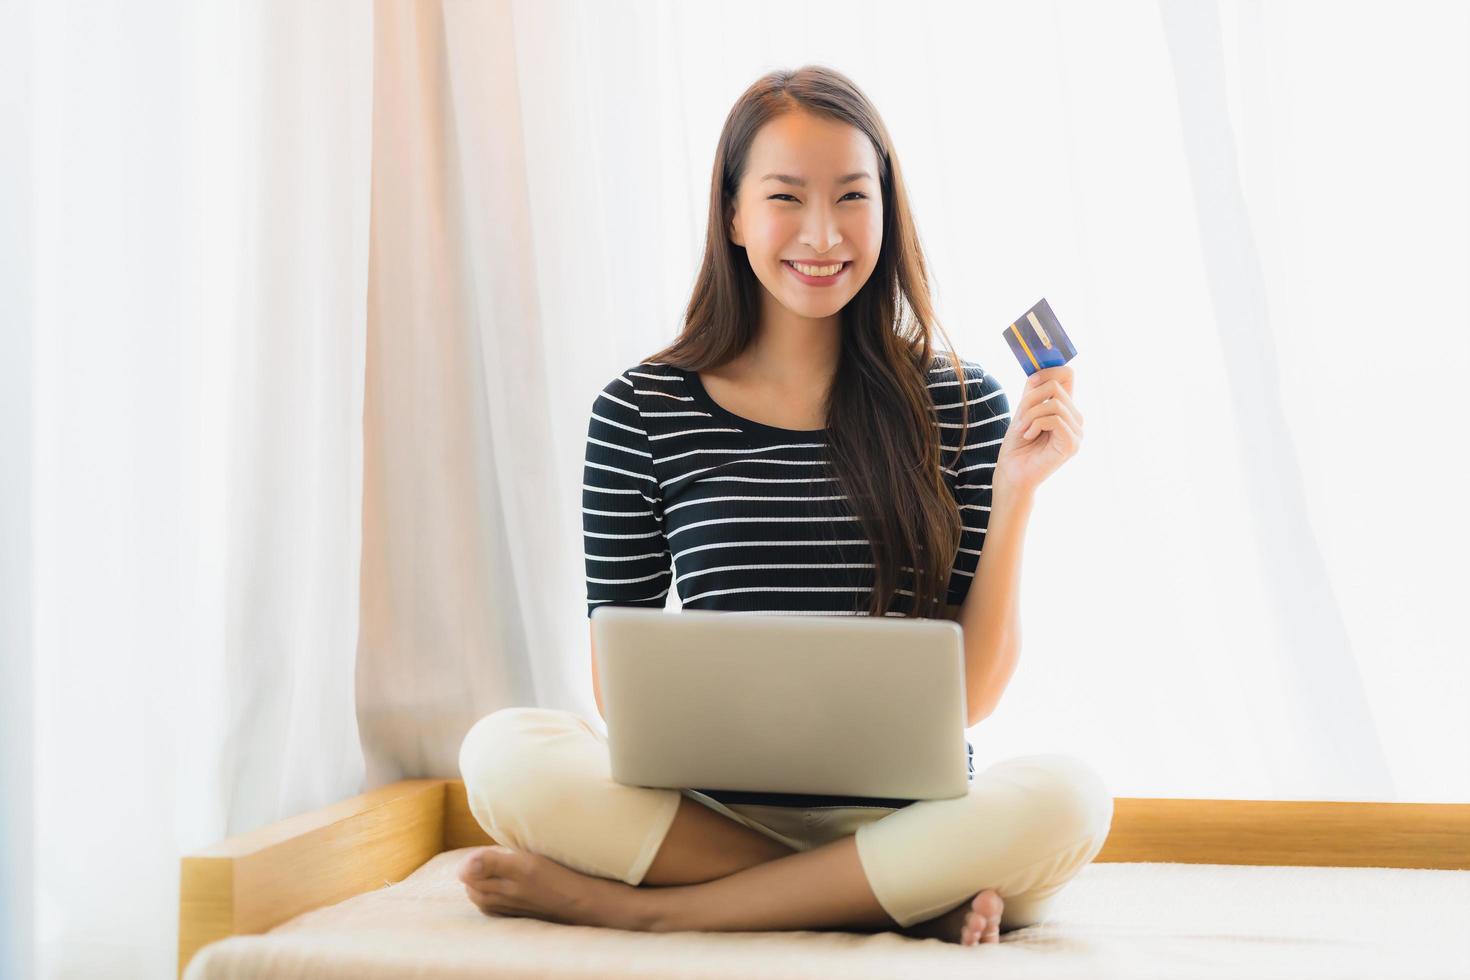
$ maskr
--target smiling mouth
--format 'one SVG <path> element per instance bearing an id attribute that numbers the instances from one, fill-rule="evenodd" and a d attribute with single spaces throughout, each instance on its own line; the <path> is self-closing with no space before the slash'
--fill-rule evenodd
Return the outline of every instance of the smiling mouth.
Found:
<path id="1" fill-rule="evenodd" d="M 842 274 L 853 264 L 851 260 L 839 263 L 840 267 L 833 273 L 823 276 L 814 276 L 801 271 L 792 260 L 782 260 L 782 264 L 804 279 L 823 281 L 834 279 Z M 820 267 L 833 265 L 835 263 L 826 263 L 815 266 Z"/>

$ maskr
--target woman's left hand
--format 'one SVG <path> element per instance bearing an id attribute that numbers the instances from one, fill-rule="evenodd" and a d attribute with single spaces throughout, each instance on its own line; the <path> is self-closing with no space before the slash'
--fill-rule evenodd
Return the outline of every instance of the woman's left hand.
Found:
<path id="1" fill-rule="evenodd" d="M 993 478 L 993 492 L 1003 487 L 1013 492 L 1032 493 L 1043 480 L 1079 451 L 1083 432 L 1083 417 L 1072 401 L 1074 370 L 1069 364 L 1040 369 L 1029 377 L 1019 404 L 1013 408 L 1010 423 L 1002 442 Z"/>

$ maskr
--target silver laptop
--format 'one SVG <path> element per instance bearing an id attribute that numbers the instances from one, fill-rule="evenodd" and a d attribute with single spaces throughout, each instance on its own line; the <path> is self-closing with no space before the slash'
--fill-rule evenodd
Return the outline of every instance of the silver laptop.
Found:
<path id="1" fill-rule="evenodd" d="M 686 610 L 675 613 L 627 606 L 601 606 L 590 616 L 614 781 L 648 787 L 872 798 L 907 802 L 963 796 L 969 791 L 970 747 L 965 738 L 966 715 L 961 627 L 948 620 L 858 616 L 805 616 Z"/>

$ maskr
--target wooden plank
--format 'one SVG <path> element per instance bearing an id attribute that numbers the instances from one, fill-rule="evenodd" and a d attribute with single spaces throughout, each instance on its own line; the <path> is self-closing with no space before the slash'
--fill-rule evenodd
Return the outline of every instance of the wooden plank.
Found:
<path id="1" fill-rule="evenodd" d="M 461 779 L 447 781 L 445 787 L 444 814 L 444 850 L 451 850 L 478 845 L 486 846 L 497 843 L 478 823 L 469 808 L 466 787 Z"/>
<path id="2" fill-rule="evenodd" d="M 1427 803 L 1117 798 L 1110 837 L 1094 860 L 1113 862 L 1163 862 L 1259 865 L 1413 868 L 1456 870 L 1470 869 L 1470 804 L 1433 804 Z"/>
<path id="3" fill-rule="evenodd" d="M 233 837 L 181 858 L 179 968 L 181 976 L 192 956 L 206 944 L 231 935 L 260 933 L 305 911 L 337 903 L 349 897 L 402 879 L 443 849 L 445 779 L 417 779 L 388 784 L 350 799 Z"/>

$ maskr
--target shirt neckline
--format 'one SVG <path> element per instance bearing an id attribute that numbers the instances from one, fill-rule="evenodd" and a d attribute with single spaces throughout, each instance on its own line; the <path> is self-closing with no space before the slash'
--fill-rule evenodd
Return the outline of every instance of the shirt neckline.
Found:
<path id="1" fill-rule="evenodd" d="M 696 370 L 681 369 L 686 378 L 697 401 L 716 417 L 742 428 L 783 437 L 802 437 L 825 436 L 828 429 L 799 430 L 784 428 L 765 424 L 739 416 L 718 404 L 708 392 Z"/>

